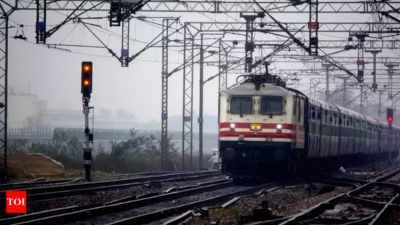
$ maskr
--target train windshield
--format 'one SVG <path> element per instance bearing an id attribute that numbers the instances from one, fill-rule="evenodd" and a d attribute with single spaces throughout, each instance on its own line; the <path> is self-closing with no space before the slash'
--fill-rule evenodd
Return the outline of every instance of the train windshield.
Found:
<path id="1" fill-rule="evenodd" d="M 279 96 L 265 96 L 267 97 L 262 97 L 261 102 L 261 114 L 272 115 L 279 115 L 283 114 L 283 97 Z"/>
<path id="2" fill-rule="evenodd" d="M 231 97 L 231 103 L 230 112 L 233 114 L 241 114 L 239 115 L 246 114 L 252 114 L 253 110 L 252 108 L 252 104 L 253 100 L 252 97 Z"/>

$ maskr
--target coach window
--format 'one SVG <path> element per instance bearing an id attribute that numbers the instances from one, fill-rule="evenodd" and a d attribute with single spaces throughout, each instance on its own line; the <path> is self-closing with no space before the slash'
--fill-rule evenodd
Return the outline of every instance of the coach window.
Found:
<path id="1" fill-rule="evenodd" d="M 261 98 L 261 114 L 268 115 L 282 115 L 283 113 L 283 97 L 279 96 L 267 96 Z"/>
<path id="2" fill-rule="evenodd" d="M 325 122 L 327 125 L 328 121 L 328 117 L 329 115 L 327 110 L 325 110 Z"/>
<path id="3" fill-rule="evenodd" d="M 314 106 L 312 106 L 311 109 L 311 114 L 312 120 L 315 120 L 316 118 L 316 111 Z"/>
<path id="4" fill-rule="evenodd" d="M 230 112 L 232 114 L 241 114 L 239 115 L 246 114 L 252 114 L 253 112 L 253 101 L 252 97 L 231 97 Z"/>

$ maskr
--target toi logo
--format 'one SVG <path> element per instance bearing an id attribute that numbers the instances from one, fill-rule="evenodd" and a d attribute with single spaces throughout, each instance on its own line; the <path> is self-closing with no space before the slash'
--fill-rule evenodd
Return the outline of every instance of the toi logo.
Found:
<path id="1" fill-rule="evenodd" d="M 26 213 L 26 191 L 6 191 L 6 213 Z"/>

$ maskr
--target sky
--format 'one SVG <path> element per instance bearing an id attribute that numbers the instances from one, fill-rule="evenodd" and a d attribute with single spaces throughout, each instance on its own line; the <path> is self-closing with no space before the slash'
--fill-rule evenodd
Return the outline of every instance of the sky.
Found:
<path id="1" fill-rule="evenodd" d="M 82 106 L 80 89 L 81 69 L 81 61 L 93 61 L 93 92 L 90 105 L 94 106 L 97 111 L 104 107 L 114 112 L 121 108 L 135 115 L 139 122 L 147 122 L 153 120 L 161 121 L 161 48 L 148 49 L 130 63 L 129 67 L 122 68 L 119 61 L 108 53 L 106 49 L 75 47 L 59 47 L 72 52 L 59 49 L 52 49 L 36 44 L 34 26 L 36 19 L 36 11 L 17 11 L 11 17 L 10 25 L 18 27 L 9 30 L 9 84 L 30 81 L 32 92 L 38 95 L 41 100 L 48 100 L 48 109 L 60 109 L 81 110 Z M 75 24 L 71 22 L 62 27 L 48 39 L 47 44 L 62 44 L 102 46 L 101 42 L 86 28 L 81 24 Z M 161 33 L 160 26 L 137 20 L 132 18 L 130 25 L 130 55 L 138 52 L 151 40 Z M 107 19 L 85 20 L 97 26 L 88 26 L 99 39 L 120 56 L 122 27 L 110 28 Z M 176 17 L 181 16 L 180 23 L 173 25 L 172 29 L 179 29 L 184 22 L 229 21 L 245 21 L 237 15 L 188 13 L 177 14 L 173 13 L 145 13 L 141 12 L 137 15 L 164 17 Z M 183 72 L 181 71 L 172 75 L 169 79 L 168 105 L 169 115 L 182 115 L 183 83 Z M 218 79 L 213 79 L 204 86 L 204 114 L 218 115 Z M 320 14 L 319 22 L 359 22 L 366 21 L 370 15 L 354 14 Z M 169 72 L 183 63 L 182 47 L 172 47 L 169 52 Z M 283 22 L 308 22 L 308 14 L 273 14 L 274 17 Z M 194 66 L 194 111 L 199 112 L 199 65 Z M 64 19 L 67 12 L 48 11 L 47 16 L 48 29 L 59 23 Z M 282 69 L 303 69 L 308 68 L 300 63 L 275 63 L 270 67 Z M 325 40 L 339 39 L 346 40 L 349 35 L 345 33 L 320 33 L 319 38 Z M 218 73 L 218 67 L 204 66 L 204 80 Z M 22 34 L 22 29 L 17 29 L 22 23 L 24 25 L 23 32 L 29 40 L 25 41 L 11 38 L 15 35 Z M 255 33 L 257 39 L 283 39 L 274 35 Z M 303 84 L 308 84 L 310 78 L 302 77 L 301 83 L 298 88 L 304 90 L 310 89 Z M 238 74 L 228 74 L 228 86 L 234 84 Z M 86 16 L 106 16 L 106 12 L 89 12 Z M 207 36 L 203 44 L 209 44 L 215 41 L 216 36 Z M 241 35 L 226 35 L 226 40 L 243 39 Z M 357 56 L 357 51 L 338 54 L 334 56 Z M 388 50 L 383 52 L 381 56 L 397 56 L 393 51 Z M 236 57 L 244 57 L 244 50 L 236 50 Z M 171 35 L 171 39 L 182 39 L 182 33 Z M 161 24 L 161 19 L 147 19 L 157 24 Z M 216 61 L 219 57 L 211 57 L 210 60 Z M 265 17 L 264 21 L 270 22 L 271 18 Z M 354 64 L 347 68 L 357 68 Z M 286 51 L 281 54 L 294 54 Z M 170 45 L 182 45 L 173 42 Z M 308 33 L 304 33 L 304 37 L 308 37 Z M 326 49 L 327 53 L 334 51 Z M 253 55 L 258 56 L 258 50 Z M 372 64 L 365 67 L 372 68 Z M 320 68 L 320 65 L 312 65 Z M 324 88 L 324 84 L 319 87 Z"/>

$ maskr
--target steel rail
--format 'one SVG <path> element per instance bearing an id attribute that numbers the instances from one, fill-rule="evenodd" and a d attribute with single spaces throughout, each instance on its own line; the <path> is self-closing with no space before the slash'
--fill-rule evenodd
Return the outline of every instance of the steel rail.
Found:
<path id="1" fill-rule="evenodd" d="M 271 192 L 284 187 L 280 186 L 281 187 L 276 187 L 269 189 L 268 190 L 264 189 L 254 194 L 250 195 L 244 195 L 236 197 L 233 198 L 218 206 L 212 207 L 206 207 L 209 208 L 226 208 L 233 204 L 239 200 L 245 198 L 257 197 L 260 196 L 266 192 Z M 190 218 L 194 216 L 194 210 L 190 210 L 186 212 L 163 223 L 163 225 L 166 225 L 179 224 L 190 219 Z M 351 183 L 346 183 L 342 182 L 334 181 L 323 180 L 319 178 L 317 178 L 317 182 L 332 184 L 338 186 L 349 186 L 354 188 L 354 189 L 358 187 L 355 184 Z M 288 217 L 279 218 L 271 220 L 251 223 L 249 224 L 277 224 L 284 221 L 289 219 L 293 217 L 291 216 L 286 216 Z M 367 182 L 365 181 L 361 181 L 365 183 Z M 355 181 L 359 182 L 358 180 Z"/>
<path id="2" fill-rule="evenodd" d="M 18 183 L 4 184 L 0 185 L 0 189 L 6 190 L 5 189 L 9 190 L 17 188 L 28 187 L 37 185 L 41 185 L 56 184 L 66 183 L 82 181 L 85 179 L 77 178 L 79 179 L 65 179 L 59 180 L 41 181 L 30 181 Z"/>
<path id="3" fill-rule="evenodd" d="M 60 191 L 73 190 L 98 187 L 114 185 L 121 184 L 136 183 L 156 180 L 173 178 L 180 177 L 187 177 L 195 175 L 208 175 L 218 174 L 218 172 L 211 171 L 213 172 L 206 171 L 208 172 L 193 173 L 171 174 L 156 176 L 142 177 L 120 180 L 106 181 L 92 182 L 80 184 L 65 185 L 61 185 L 52 187 L 39 187 L 35 188 L 21 189 L 22 191 L 26 191 L 28 196 L 31 194 L 36 194 L 46 192 L 55 192 Z M 6 191 L 0 191 L 0 198 L 6 198 Z M 20 190 L 19 188 L 14 190 Z"/>
<path id="4" fill-rule="evenodd" d="M 225 201 L 233 197 L 241 195 L 251 194 L 262 189 L 268 188 L 274 186 L 279 185 L 279 182 L 273 182 L 271 183 L 264 184 L 252 188 L 228 194 L 202 200 L 195 202 L 186 204 L 165 209 L 160 210 L 146 214 L 129 218 L 111 223 L 112 225 L 117 224 L 144 224 L 160 220 L 173 215 L 177 213 L 183 212 L 191 209 L 195 207 L 200 207 Z"/>
<path id="5" fill-rule="evenodd" d="M 50 192 L 34 194 L 27 195 L 27 200 L 31 202 L 32 201 L 51 199 L 77 195 L 88 195 L 93 194 L 98 191 L 110 190 L 119 189 L 129 188 L 134 186 L 138 186 L 146 184 L 146 182 L 138 182 L 140 183 L 135 183 L 119 184 L 103 186 L 98 187 L 84 188 L 72 190 L 65 190 L 53 192 Z M 209 177 L 214 175 L 199 175 L 201 176 L 182 177 L 159 180 L 161 182 L 173 182 L 186 181 L 200 179 Z M 0 198 L 0 202 L 4 202 L 5 203 L 6 198 Z"/>
<path id="6" fill-rule="evenodd" d="M 38 180 L 34 180 L 22 182 L 5 184 L 0 184 L 0 189 L 6 190 L 4 189 L 10 190 L 18 188 L 28 187 L 32 186 L 41 185 L 55 184 L 68 183 L 83 181 L 85 180 L 82 178 L 77 178 L 75 179 L 71 179 L 49 180 L 44 180 L 46 181 Z M 164 172 L 149 172 L 125 174 L 118 174 L 114 175 L 93 177 L 93 181 L 99 178 L 112 178 L 136 176 L 147 176 L 156 175 L 171 174 L 175 173 L 176 174 L 181 173 L 177 171 L 166 171 Z"/>
<path id="7" fill-rule="evenodd" d="M 72 208 L 65 209 L 46 211 L 42 213 L 37 213 L 31 217 L 28 215 L 16 217 L 0 220 L 0 224 L 63 224 L 109 214 L 133 209 L 169 200 L 201 193 L 235 185 L 232 181 L 226 181 L 225 183 L 221 183 L 199 187 L 187 190 L 175 192 L 168 194 L 154 196 L 146 198 L 123 202 L 115 204 L 90 207 L 83 209 L 78 207 L 71 209 Z M 40 215 L 47 215 L 45 217 Z"/>
<path id="8" fill-rule="evenodd" d="M 354 201 L 361 203 L 367 204 L 373 208 L 379 209 L 380 213 L 385 208 L 384 206 L 391 203 L 398 195 L 392 197 L 390 201 L 386 203 L 378 202 L 357 197 L 354 196 L 355 194 L 363 191 L 366 189 L 370 188 L 371 185 L 379 185 L 378 181 L 379 182 L 390 178 L 400 173 L 399 167 L 395 167 L 390 169 L 386 171 L 379 177 L 355 189 L 348 192 L 332 198 L 326 201 L 320 203 L 312 207 L 308 210 L 302 213 L 298 214 L 287 220 L 281 223 L 282 225 L 287 224 L 296 224 L 312 215 L 319 215 L 327 208 L 335 202 L 339 202 L 343 198 L 347 198 Z M 373 214 L 367 218 L 357 221 L 352 221 L 351 224 L 355 224 L 359 222 L 364 222 L 376 218 L 376 214 Z M 395 169 L 395 171 L 392 170 Z"/>

